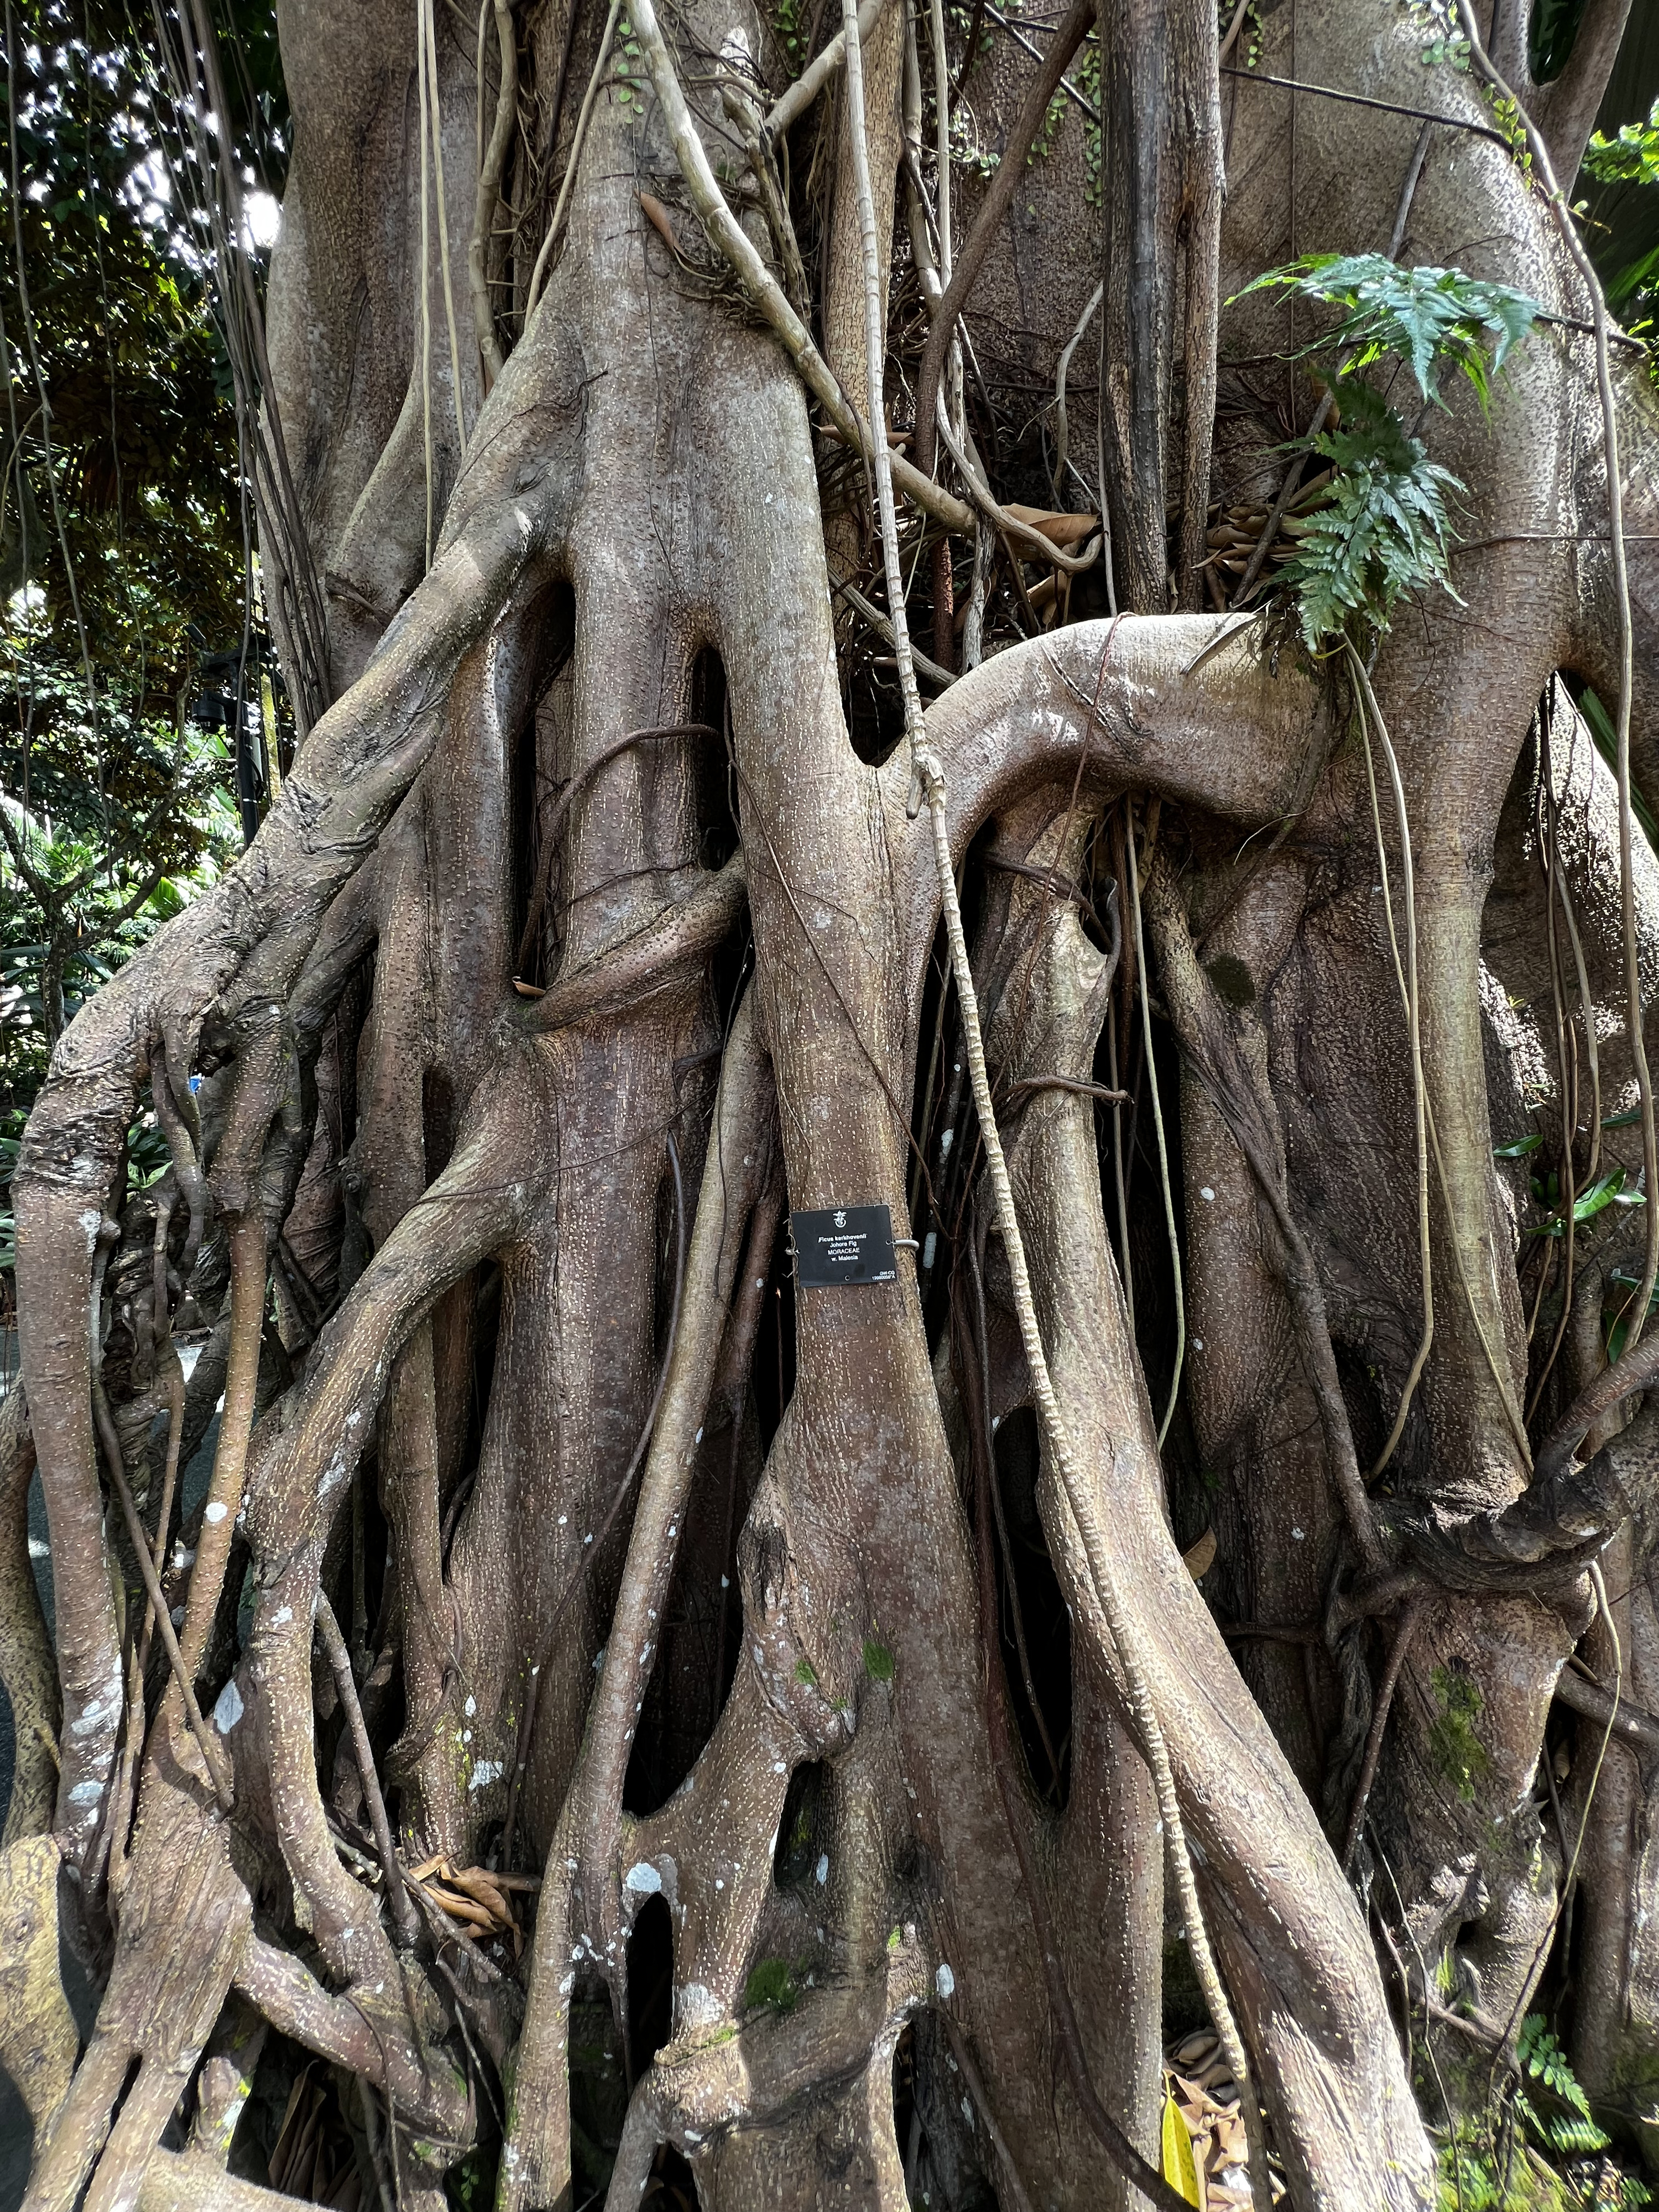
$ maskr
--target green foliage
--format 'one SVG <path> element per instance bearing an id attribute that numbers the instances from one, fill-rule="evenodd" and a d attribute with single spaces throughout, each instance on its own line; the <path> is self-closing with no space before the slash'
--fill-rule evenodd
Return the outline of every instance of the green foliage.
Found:
<path id="1" fill-rule="evenodd" d="M 872 1638 L 866 1639 L 863 1644 L 863 1662 L 866 1674 L 872 1680 L 878 1682 L 890 1682 L 895 1676 L 896 1662 L 893 1654 L 883 1643 Z"/>
<path id="2" fill-rule="evenodd" d="M 638 112 L 642 107 L 640 72 L 643 53 L 629 18 L 624 15 L 618 19 L 612 58 L 611 92 L 615 104 L 626 108 L 631 106 Z"/>
<path id="3" fill-rule="evenodd" d="M 1575 2162 L 1594 2158 L 1610 2148 L 1610 2138 L 1594 2119 L 1588 2099 L 1558 2041 L 1540 2014 L 1526 2018 L 1517 2038 L 1516 2057 L 1523 2078 L 1515 2094 L 1515 2110 L 1530 2137 L 1546 2153 L 1559 2160 Z M 1634 2209 L 1651 2201 L 1644 2184 L 1598 2159 L 1579 2201 Z M 1583 2169 L 1576 2167 L 1571 2177 L 1576 2186 Z"/>
<path id="4" fill-rule="evenodd" d="M 1588 1222 L 1614 1204 L 1627 1208 L 1645 1205 L 1646 1198 L 1641 1191 L 1626 1188 L 1626 1170 L 1620 1165 L 1611 1169 L 1575 1197 L 1571 1212 L 1575 1224 Z M 1532 1177 L 1532 1194 L 1539 1202 L 1553 1204 L 1559 1195 L 1559 1176 L 1553 1173 L 1547 1178 Z M 1565 1213 L 1558 1210 L 1548 1220 L 1527 1231 L 1528 1235 L 1558 1237 L 1565 1234 Z"/>
<path id="5" fill-rule="evenodd" d="M 1516 2045 L 1522 2077 L 1502 2118 L 1496 2112 L 1465 2117 L 1439 2146 L 1437 2201 L 1439 2212 L 1638 2212 L 1652 2201 L 1646 2186 L 1607 2156 L 1610 2141 L 1591 2117 L 1588 2103 L 1554 2038 L 1536 2014 L 1524 2023 Z"/>
<path id="6" fill-rule="evenodd" d="M 1236 67 L 1254 68 L 1261 57 L 1263 27 L 1261 0 L 1247 0 L 1243 16 L 1229 58 Z M 1218 37 L 1224 40 L 1235 13 L 1237 0 L 1218 0 Z"/>
<path id="7" fill-rule="evenodd" d="M 798 77 L 809 59 L 808 45 L 811 20 L 801 0 L 773 0 L 772 20 L 778 40 L 788 63 L 792 79 Z"/>
<path id="8" fill-rule="evenodd" d="M 1437 2212 L 1566 2212 L 1577 2200 L 1567 2193 L 1561 2180 L 1524 2144 L 1511 2140 L 1498 2151 L 1480 2123 L 1468 2120 L 1441 2144 Z"/>
<path id="9" fill-rule="evenodd" d="M 1601 182 L 1659 184 L 1659 102 L 1657 99 L 1644 120 L 1623 125 L 1611 140 L 1599 130 L 1592 137 L 1583 159 L 1583 170 Z"/>
<path id="10" fill-rule="evenodd" d="M 1302 638 L 1315 650 L 1358 618 L 1385 629 L 1402 594 L 1428 584 L 1439 584 L 1455 597 L 1447 566 L 1450 528 L 1445 502 L 1462 489 L 1456 477 L 1430 458 L 1422 442 L 1407 433 L 1397 417 L 1367 385 L 1355 384 L 1345 396 L 1355 410 L 1345 424 L 1301 441 L 1304 448 L 1326 460 L 1333 470 L 1328 498 L 1300 523 L 1297 551 L 1279 570 L 1280 585 L 1296 592 Z"/>
<path id="11" fill-rule="evenodd" d="M 1596 750 L 1616 776 L 1618 766 L 1618 742 L 1614 724 L 1596 693 L 1589 687 L 1574 687 L 1577 704 Z M 1632 809 L 1649 844 L 1659 850 L 1659 824 L 1639 790 L 1632 786 L 1631 796 Z M 1659 366 L 1659 356 L 1650 356 L 1650 367 Z"/>
<path id="12" fill-rule="evenodd" d="M 1408 16 L 1425 39 L 1420 58 L 1425 68 L 1448 66 L 1467 75 L 1470 66 L 1470 51 L 1467 38 L 1462 34 L 1453 0 L 1403 0 Z"/>
<path id="13" fill-rule="evenodd" d="M 232 645 L 241 630 L 244 592 L 241 485 L 229 360 L 214 316 L 214 272 L 204 217 L 188 204 L 200 185 L 178 141 L 170 93 L 148 44 L 134 40 L 124 7 L 21 0 L 8 89 L 22 187 L 17 202 L 26 303 L 15 240 L 0 267 L 9 384 L 0 527 L 0 599 L 33 580 L 43 592 L 44 635 L 33 659 L 42 672 L 74 678 L 84 709 L 82 632 L 97 691 L 112 685 L 135 718 L 171 720 L 196 662 L 192 629 L 215 649 Z M 285 118 L 273 23 L 257 14 L 223 42 L 237 142 L 231 150 L 249 193 L 280 191 Z M 60 726 L 61 696 L 32 699 L 33 736 Z"/>
<path id="14" fill-rule="evenodd" d="M 1492 1146 L 1493 1157 L 1500 1159 L 1515 1160 L 1526 1157 L 1540 1148 L 1544 1141 L 1541 1133 L 1535 1132 Z"/>
<path id="15" fill-rule="evenodd" d="M 227 744 L 189 720 L 204 653 L 240 650 L 250 617 L 242 473 L 229 358 L 216 319 L 217 284 L 203 177 L 153 43 L 117 0 L 14 0 L 6 83 L 8 145 L 21 187 L 6 216 L 0 265 L 0 360 L 7 386 L 0 424 L 0 1204 L 52 1040 L 87 994 L 228 866 L 242 845 Z M 210 0 L 228 91 L 227 136 L 213 138 L 213 159 L 235 164 L 252 215 L 273 216 L 285 166 L 286 112 L 273 13 L 234 18 L 228 0 Z M 131 1133 L 130 1179 L 140 1185 L 155 1172 L 156 1132 L 141 1124 Z M 0 1270 L 11 1263 L 9 1217 L 0 1212 Z M 264 249 L 248 246 L 255 284 L 263 281 Z"/>
<path id="16" fill-rule="evenodd" d="M 1266 271 L 1245 292 L 1279 289 L 1339 312 L 1333 325 L 1291 358 L 1316 359 L 1338 405 L 1331 425 L 1285 447 L 1317 457 L 1328 465 L 1328 483 L 1321 503 L 1286 521 L 1286 532 L 1298 541 L 1295 556 L 1279 568 L 1274 584 L 1294 595 L 1303 641 L 1313 651 L 1358 626 L 1386 630 L 1402 594 L 1434 585 L 1453 592 L 1447 564 L 1452 532 L 1447 507 L 1464 489 L 1428 452 L 1362 373 L 1393 356 L 1407 366 L 1424 401 L 1443 406 L 1439 386 L 1446 371 L 1466 378 L 1485 412 L 1489 410 L 1492 380 L 1540 312 L 1536 302 L 1512 288 L 1470 278 L 1456 269 L 1405 268 L 1378 254 L 1340 257 L 1321 253 Z"/>
<path id="17" fill-rule="evenodd" d="M 782 1959 L 773 1957 L 758 1961 L 746 1979 L 744 1999 L 745 2011 L 767 2008 L 783 2014 L 793 2010 L 801 1993 L 792 1967 Z"/>
<path id="18" fill-rule="evenodd" d="M 1304 298 L 1342 310 L 1337 323 L 1294 357 L 1338 351 L 1349 356 L 1338 372 L 1343 378 L 1364 370 L 1386 355 L 1395 355 L 1410 368 L 1424 398 L 1440 404 L 1439 375 L 1443 368 L 1466 375 L 1485 410 L 1490 407 L 1491 377 L 1501 371 L 1512 349 L 1527 336 L 1540 310 L 1539 303 L 1514 288 L 1472 278 L 1455 268 L 1404 267 L 1379 253 L 1352 255 L 1312 254 L 1263 274 L 1245 292 L 1290 287 Z"/>

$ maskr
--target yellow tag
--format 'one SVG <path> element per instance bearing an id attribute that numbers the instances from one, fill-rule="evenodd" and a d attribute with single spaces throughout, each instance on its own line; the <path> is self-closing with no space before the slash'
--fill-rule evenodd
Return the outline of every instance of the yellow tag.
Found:
<path id="1" fill-rule="evenodd" d="M 1162 2121 L 1161 2162 L 1163 2179 L 1190 2205 L 1201 2209 L 1203 2203 L 1187 2124 L 1172 2094 L 1166 2087 Z"/>

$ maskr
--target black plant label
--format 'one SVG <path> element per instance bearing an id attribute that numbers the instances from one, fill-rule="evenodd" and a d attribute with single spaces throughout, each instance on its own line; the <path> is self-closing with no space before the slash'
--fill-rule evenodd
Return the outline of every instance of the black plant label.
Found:
<path id="1" fill-rule="evenodd" d="M 866 1205 L 792 1212 L 791 1222 L 798 1284 L 803 1287 L 838 1287 L 896 1280 L 896 1256 L 890 1208 L 885 1205 Z"/>

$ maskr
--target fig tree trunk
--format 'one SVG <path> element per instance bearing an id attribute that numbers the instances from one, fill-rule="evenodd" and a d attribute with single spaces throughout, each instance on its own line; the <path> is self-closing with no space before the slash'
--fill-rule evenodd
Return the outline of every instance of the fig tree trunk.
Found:
<path id="1" fill-rule="evenodd" d="M 1648 1252 L 1636 990 L 1659 985 L 1659 871 L 1630 809 L 1659 805 L 1659 421 L 1642 360 L 1614 336 L 1604 407 L 1593 298 L 1510 107 L 1395 0 L 1302 0 L 1236 21 L 1201 0 L 962 9 L 866 0 L 861 133 L 834 11 L 535 0 L 479 10 L 283 0 L 294 146 L 263 342 L 263 574 L 304 742 L 246 857 L 89 1001 L 58 1043 L 15 1177 L 22 1379 L 2 1414 L 3 1671 L 20 1746 L 4 1850 L 0 2051 L 36 2123 L 30 2212 L 273 2211 L 272 2189 L 344 2205 L 585 2205 L 1060 2207 L 1178 2203 L 1160 2162 L 1165 2021 L 1194 2026 L 1189 1957 L 1213 1946 L 1291 2204 L 1340 2212 L 1434 2202 L 1433 2146 L 1504 2069 L 1543 1977 L 1598 2112 L 1639 2132 L 1659 2085 L 1659 1958 L 1648 1789 L 1659 1736 L 1658 1457 L 1639 1305 Z M 1309 253 L 1366 254 L 1519 287 L 1545 311 L 1491 389 L 1425 404 L 1391 357 L 1377 385 L 1464 490 L 1447 587 L 1420 582 L 1353 653 L 1310 654 L 1245 568 L 1265 533 L 1270 581 L 1314 512 L 1278 495 L 1327 388 L 1304 355 L 1325 312 L 1252 279 Z M 899 545 L 945 805 L 940 848 L 911 763 L 872 484 L 864 315 L 880 315 Z M 1570 185 L 1624 12 L 1598 2 L 1537 119 Z M 52 1635 L 25 1564 L 25 1498 L 37 1472 L 51 1528 Z M 1000 1212 L 969 1076 L 981 1039 L 1014 1209 Z M 52 1948 L 60 1916 L 97 2000 L 79 2056 Z M 940 929 L 943 847 L 968 920 L 973 1018 Z M 1178 1800 L 1203 1927 L 1178 1907 L 1159 1782 Z M 1077 1475 L 1057 1466 L 1023 1329 L 1033 1316 Z M 128 1130 L 152 1114 L 171 1147 L 161 1183 L 129 1182 Z M 1628 706 L 1633 800 L 1595 733 Z M 1620 456 L 1627 592 L 1610 521 L 1608 453 Z M 861 252 L 860 153 L 880 252 Z"/>

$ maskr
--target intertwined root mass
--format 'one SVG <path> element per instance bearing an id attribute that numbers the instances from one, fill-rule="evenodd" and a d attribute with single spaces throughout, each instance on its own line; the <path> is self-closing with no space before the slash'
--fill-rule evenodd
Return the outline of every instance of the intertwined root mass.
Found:
<path id="1" fill-rule="evenodd" d="M 818 449 L 798 367 L 701 235 L 708 180 L 733 196 L 756 240 L 777 191 L 754 116 L 708 90 L 771 32 L 745 17 L 668 27 L 715 161 L 702 182 L 627 70 L 581 102 L 597 24 L 566 50 L 538 15 L 496 126 L 444 125 L 450 200 L 486 211 L 467 266 L 483 363 L 410 338 L 404 383 L 342 304 L 386 313 L 372 200 L 374 162 L 400 179 L 375 69 L 405 29 L 368 8 L 333 43 L 312 10 L 283 25 L 300 130 L 271 313 L 273 396 L 331 595 L 335 700 L 313 728 L 255 845 L 82 1013 L 57 1054 L 15 1185 L 23 1383 L 0 1411 L 0 1659 L 19 1758 L 0 1866 L 0 2051 L 37 2127 L 29 2212 L 268 2211 L 300 2169 L 431 2208 L 492 2169 L 501 2212 L 630 2204 L 688 2160 L 706 2204 L 1007 2207 L 1138 2201 L 1122 2168 L 1158 2156 L 1165 1960 L 1163 1826 L 1137 1676 L 1165 1745 L 1206 1924 L 1297 2207 L 1420 2206 L 1433 2187 L 1395 2018 L 1454 2000 L 1498 2044 L 1527 2007 L 1556 1923 L 1589 1758 L 1547 1838 L 1534 1790 L 1558 1674 L 1590 1617 L 1584 1566 L 1612 1539 L 1625 1696 L 1577 1879 L 1584 1891 L 1581 2066 L 1611 2108 L 1659 2057 L 1642 1851 L 1650 1415 L 1529 1481 L 1535 1442 L 1604 1363 L 1601 1303 L 1629 1241 L 1613 1210 L 1583 1231 L 1575 1292 L 1517 1232 L 1523 1195 L 1492 1150 L 1535 1113 L 1571 1160 L 1574 1130 L 1627 1102 L 1610 777 L 1556 673 L 1606 685 L 1613 633 L 1597 473 L 1601 449 L 1573 277 L 1501 148 L 1448 129 L 1421 159 L 1420 38 L 1376 0 L 1304 8 L 1297 70 L 1341 79 L 1362 29 L 1399 106 L 1327 117 L 1297 183 L 1245 158 L 1274 143 L 1269 90 L 1241 93 L 1221 290 L 1281 258 L 1285 194 L 1322 197 L 1330 244 L 1370 244 L 1416 160 L 1407 259 L 1500 234 L 1551 325 L 1498 394 L 1436 432 L 1474 487 L 1456 602 L 1428 601 L 1382 641 L 1371 721 L 1400 769 L 1375 813 L 1352 687 L 1216 612 L 1089 617 L 1068 570 L 1027 587 L 1040 632 L 965 670 L 927 714 L 1033 1308 L 1077 1483 L 1023 1460 L 1033 1381 L 939 955 L 940 881 L 908 751 L 872 766 L 850 744 L 835 562 L 862 561 L 845 455 Z M 501 358 L 488 224 L 505 204 L 514 102 L 570 85 L 587 114 L 540 309 Z M 809 1287 L 790 1267 L 789 1211 L 885 1206 L 900 1239 L 896 1280 Z M 1623 389 L 1637 623 L 1638 773 L 1645 773 L 1650 410 Z M 871 26 L 872 139 L 890 191 L 921 94 Z M 854 225 L 828 232 L 825 378 L 862 308 Z M 1080 224 L 1057 244 L 1053 356 L 1075 329 L 1092 264 Z M 78 2057 L 57 1967 L 59 1908 L 100 1990 Z M 1390 933 L 1410 852 L 1419 1089 Z M 27 1566 L 27 1495 L 38 1470 L 52 1529 L 50 1636 Z M 1217 471 L 1279 434 L 1223 382 Z M 1369 1482 L 1426 1335 L 1419 1237 L 1425 1188 L 1434 1329 L 1385 1480 Z M 1224 323 L 1223 361 L 1267 359 L 1284 336 L 1260 299 Z M 1594 1635 L 1566 1705 L 1580 1743 L 1610 1699 Z M 129 1194 L 129 1126 L 150 1109 L 173 1167 Z M 1030 277 L 1016 223 L 983 249 L 999 298 Z M 213 1325 L 186 1382 L 171 1332 L 185 1292 Z M 1144 535 L 1164 465 L 1131 471 L 1117 520 Z M 1176 1541 L 1212 1529 L 1216 1577 L 1201 1595 Z M 1395 2008 L 1346 1859 L 1369 1880 Z M 1659 942 L 1650 861 L 1639 882 L 1644 943 Z"/>

